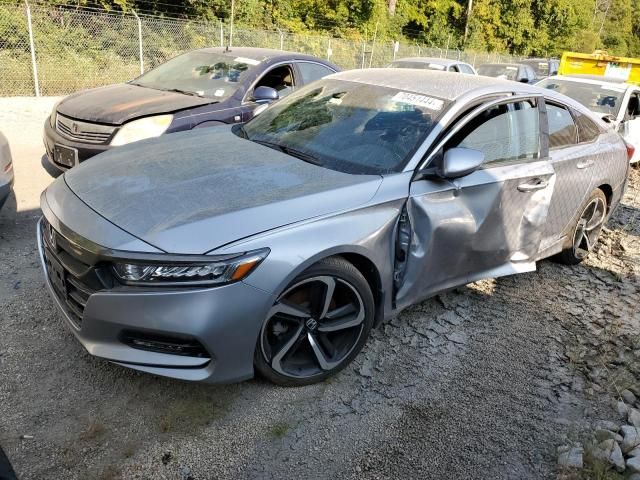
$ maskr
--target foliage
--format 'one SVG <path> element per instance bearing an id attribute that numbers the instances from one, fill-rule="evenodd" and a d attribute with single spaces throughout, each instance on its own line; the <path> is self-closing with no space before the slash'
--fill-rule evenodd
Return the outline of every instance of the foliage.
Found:
<path id="1" fill-rule="evenodd" d="M 640 0 L 609 0 L 610 6 L 606 13 L 596 10 L 596 0 L 474 0 L 471 16 L 467 18 L 468 0 L 235 0 L 234 20 L 237 27 L 248 26 L 266 29 L 279 29 L 293 33 L 329 33 L 335 37 L 371 41 L 374 37 L 379 41 L 408 40 L 440 47 L 460 48 L 523 55 L 557 55 L 567 49 L 591 52 L 594 48 L 603 48 L 614 54 L 640 55 Z M 211 21 L 218 19 L 229 21 L 231 16 L 231 0 L 186 0 L 171 2 L 164 0 L 96 0 L 107 11 L 129 11 L 174 17 L 198 18 Z M 76 5 L 96 4 L 95 0 L 75 0 Z M 69 4 L 69 0 L 48 0 L 48 4 Z M 468 21 L 469 35 L 464 39 L 465 25 Z"/>

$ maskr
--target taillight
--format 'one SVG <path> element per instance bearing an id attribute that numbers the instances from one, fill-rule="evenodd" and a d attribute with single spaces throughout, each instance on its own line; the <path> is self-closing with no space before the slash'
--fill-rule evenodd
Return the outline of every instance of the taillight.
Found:
<path id="1" fill-rule="evenodd" d="M 625 142 L 626 147 L 629 161 L 633 158 L 635 151 L 635 147 L 629 143 L 627 142 Z"/>

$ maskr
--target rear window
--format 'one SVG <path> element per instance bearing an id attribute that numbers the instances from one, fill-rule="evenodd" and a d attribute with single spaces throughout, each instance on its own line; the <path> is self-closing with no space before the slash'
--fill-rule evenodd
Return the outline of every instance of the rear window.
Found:
<path id="1" fill-rule="evenodd" d="M 307 84 L 331 74 L 336 72 L 323 65 L 315 63 L 307 62 L 300 62 L 297 64 L 301 74 L 304 84 Z"/>
<path id="2" fill-rule="evenodd" d="M 394 61 L 388 68 L 401 68 L 424 69 L 440 71 L 444 71 L 448 68 L 444 65 L 439 63 L 432 62 L 412 61 Z"/>
<path id="3" fill-rule="evenodd" d="M 590 119 L 585 115 L 577 111 L 573 111 L 574 116 L 576 123 L 578 131 L 578 141 L 581 143 L 591 142 L 597 139 L 601 132 L 601 131 L 597 124 Z"/>
<path id="4" fill-rule="evenodd" d="M 518 70 L 519 70 L 517 66 L 497 64 L 486 64 L 478 67 L 477 71 L 479 75 L 494 77 L 510 80 L 517 80 L 518 76 Z"/>

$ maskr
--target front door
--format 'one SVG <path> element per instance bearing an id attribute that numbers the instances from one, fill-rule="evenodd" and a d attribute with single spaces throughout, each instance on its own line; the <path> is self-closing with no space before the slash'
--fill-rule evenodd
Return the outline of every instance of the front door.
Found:
<path id="1" fill-rule="evenodd" d="M 255 102 L 252 97 L 254 91 L 257 87 L 264 86 L 275 89 L 278 93 L 280 99 L 293 92 L 296 87 L 296 81 L 293 66 L 289 64 L 275 66 L 265 72 L 246 95 L 243 110 L 243 117 L 242 121 L 247 122 L 256 115 L 262 112 L 268 105 L 264 103 L 260 104 Z"/>
<path id="2" fill-rule="evenodd" d="M 450 180 L 430 178 L 413 181 L 405 212 L 411 227 L 411 238 L 406 265 L 401 281 L 396 286 L 396 306 L 402 307 L 446 289 L 487 277 L 496 277 L 535 269 L 535 263 L 555 181 L 554 169 L 546 156 L 546 147 L 541 148 L 539 98 L 491 102 L 458 123 L 428 165 L 439 163 L 447 149 L 455 147 L 471 148 L 483 152 L 485 161 L 482 167 L 461 178 Z"/>

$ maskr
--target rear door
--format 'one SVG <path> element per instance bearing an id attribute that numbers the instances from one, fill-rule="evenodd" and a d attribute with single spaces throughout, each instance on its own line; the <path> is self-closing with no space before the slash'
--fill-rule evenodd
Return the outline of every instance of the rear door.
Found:
<path id="1" fill-rule="evenodd" d="M 412 182 L 405 214 L 411 230 L 411 242 L 408 249 L 406 266 L 396 287 L 397 306 L 405 306 L 439 291 L 486 277 L 495 277 L 534 269 L 555 181 L 554 170 L 546 155 L 546 146 L 540 134 L 540 97 L 492 101 L 466 115 L 457 122 L 439 144 L 426 165 L 427 170 L 440 162 L 448 148 L 460 147 L 476 149 L 484 152 L 485 162 L 482 167 L 464 177 L 452 180 L 438 179 L 432 176 Z"/>
<path id="2" fill-rule="evenodd" d="M 571 225 L 580 207 L 590 193 L 589 188 L 598 156 L 602 152 L 597 143 L 599 132 L 596 125 L 595 132 L 589 125 L 590 120 L 586 118 L 581 118 L 579 113 L 573 112 L 565 106 L 555 102 L 547 101 L 545 107 L 548 127 L 549 149 L 550 160 L 556 173 L 556 184 L 542 243 L 542 250 L 550 248 L 558 241 Z M 579 136 L 576 120 L 580 122 L 581 127 Z"/>

